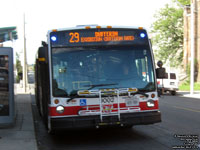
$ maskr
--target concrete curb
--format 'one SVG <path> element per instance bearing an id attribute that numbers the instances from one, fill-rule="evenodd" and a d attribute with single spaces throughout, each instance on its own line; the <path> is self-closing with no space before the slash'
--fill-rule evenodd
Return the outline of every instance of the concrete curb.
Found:
<path id="1" fill-rule="evenodd" d="M 192 94 L 191 95 L 189 91 L 178 91 L 177 94 L 182 95 L 180 96 L 185 97 L 196 98 L 200 100 L 200 91 L 196 91 Z"/>

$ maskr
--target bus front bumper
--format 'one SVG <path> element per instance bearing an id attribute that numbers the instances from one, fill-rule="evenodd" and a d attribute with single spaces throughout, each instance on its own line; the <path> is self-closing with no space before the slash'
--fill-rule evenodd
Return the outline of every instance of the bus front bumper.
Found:
<path id="1" fill-rule="evenodd" d="M 160 111 L 156 111 L 152 112 L 146 112 L 132 113 L 120 114 L 120 120 L 119 122 L 118 116 L 103 116 L 103 121 L 101 122 L 99 114 L 98 116 L 83 116 L 71 117 L 55 118 L 51 118 L 51 128 L 55 130 L 61 130 L 73 128 L 89 128 L 105 126 L 114 126 L 125 125 L 123 126 L 130 125 L 141 125 L 152 124 L 156 123 L 161 122 L 161 115 Z"/>

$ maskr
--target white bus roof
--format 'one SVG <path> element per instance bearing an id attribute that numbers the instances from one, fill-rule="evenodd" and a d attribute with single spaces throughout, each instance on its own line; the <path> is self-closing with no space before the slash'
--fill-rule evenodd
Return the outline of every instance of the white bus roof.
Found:
<path id="1" fill-rule="evenodd" d="M 48 30 L 48 34 L 52 32 L 58 31 L 71 30 L 85 29 L 89 28 L 93 29 L 98 28 L 116 28 L 131 29 L 140 29 L 147 30 L 143 27 L 133 26 L 108 26 L 110 25 L 106 26 L 107 25 L 100 26 L 96 24 L 91 24 L 93 25 L 78 25 L 75 27 L 64 28 L 60 28 L 56 29 Z"/>

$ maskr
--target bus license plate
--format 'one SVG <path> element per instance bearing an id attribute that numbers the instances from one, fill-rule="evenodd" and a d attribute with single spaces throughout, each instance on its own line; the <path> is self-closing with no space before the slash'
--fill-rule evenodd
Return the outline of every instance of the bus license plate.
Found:
<path id="1" fill-rule="evenodd" d="M 126 104 L 126 106 L 139 106 L 139 99 L 135 97 L 131 97 L 133 98 L 129 98 L 125 100 Z"/>

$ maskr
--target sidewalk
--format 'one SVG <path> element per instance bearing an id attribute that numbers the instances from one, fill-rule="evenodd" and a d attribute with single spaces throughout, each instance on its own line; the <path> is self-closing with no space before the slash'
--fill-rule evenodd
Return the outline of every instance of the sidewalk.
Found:
<path id="1" fill-rule="evenodd" d="M 196 91 L 191 95 L 189 91 L 179 91 L 176 93 L 184 97 L 196 98 L 200 100 L 200 91 Z"/>
<path id="2" fill-rule="evenodd" d="M 15 96 L 15 105 L 16 119 L 15 123 L 13 127 L 1 128 L 0 129 L 0 150 L 37 150 L 37 145 L 35 135 L 33 120 L 31 104 L 31 97 L 29 93 L 24 93 L 23 94 L 22 89 L 20 89 L 18 85 L 17 88 L 14 89 L 17 90 Z"/>

